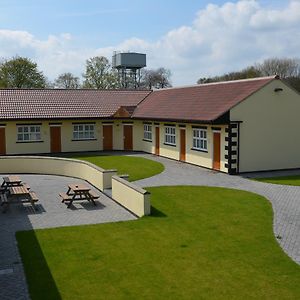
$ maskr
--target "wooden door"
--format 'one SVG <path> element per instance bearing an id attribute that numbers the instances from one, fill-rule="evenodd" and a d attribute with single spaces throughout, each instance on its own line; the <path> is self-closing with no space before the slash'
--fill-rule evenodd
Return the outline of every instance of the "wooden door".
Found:
<path id="1" fill-rule="evenodd" d="M 185 129 L 180 129 L 180 161 L 185 161 L 186 159 L 186 133 Z"/>
<path id="2" fill-rule="evenodd" d="M 6 128 L 2 127 L 0 129 L 0 155 L 6 155 L 6 140 L 5 129 Z"/>
<path id="3" fill-rule="evenodd" d="M 159 127 L 155 127 L 155 155 L 159 155 L 160 153 L 160 132 Z"/>
<path id="4" fill-rule="evenodd" d="M 113 125 L 103 125 L 103 150 L 113 150 Z"/>
<path id="5" fill-rule="evenodd" d="M 124 138 L 124 150 L 131 151 L 133 150 L 133 138 L 132 125 L 125 125 L 123 126 Z"/>
<path id="6" fill-rule="evenodd" d="M 213 169 L 218 170 L 220 170 L 220 166 L 221 152 L 220 143 L 221 145 L 221 136 L 219 132 L 214 132 L 213 135 Z"/>
<path id="7" fill-rule="evenodd" d="M 61 127 L 59 126 L 51 126 L 50 129 L 50 144 L 51 150 L 50 148 L 51 153 L 56 153 L 61 152 Z"/>

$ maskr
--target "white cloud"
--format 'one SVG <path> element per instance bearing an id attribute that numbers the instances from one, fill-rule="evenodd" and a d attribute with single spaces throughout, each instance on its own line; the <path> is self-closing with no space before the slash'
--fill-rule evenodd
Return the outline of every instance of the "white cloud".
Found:
<path id="1" fill-rule="evenodd" d="M 109 47 L 96 49 L 75 47 L 73 37 L 66 32 L 58 36 L 51 35 L 45 40 L 41 40 L 27 32 L 23 31 L 0 30 L 0 56 L 9 57 L 16 54 L 29 56 L 37 62 L 46 75 L 52 79 L 62 72 L 69 71 L 79 75 L 84 71 L 85 59 L 95 55 L 104 55 L 110 58 L 114 50 L 143 52 L 147 54 L 148 67 L 153 68 L 163 66 L 171 69 L 173 74 L 173 84 L 194 84 L 199 77 L 215 75 L 230 71 L 237 70 L 255 62 L 274 56 L 294 57 L 299 56 L 300 42 L 300 1 L 287 1 L 285 7 L 276 9 L 262 6 L 256 0 L 241 0 L 235 3 L 229 2 L 222 5 L 209 4 L 197 13 L 191 26 L 184 26 L 171 30 L 157 40 L 153 42 L 133 37 L 118 44 Z"/>

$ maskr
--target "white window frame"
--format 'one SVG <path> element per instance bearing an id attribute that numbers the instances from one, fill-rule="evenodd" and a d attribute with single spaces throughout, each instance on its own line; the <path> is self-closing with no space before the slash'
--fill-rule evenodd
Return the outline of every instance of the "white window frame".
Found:
<path id="1" fill-rule="evenodd" d="M 31 124 L 33 125 L 17 125 L 17 142 L 38 142 L 42 141 L 41 136 L 41 125 Z"/>
<path id="2" fill-rule="evenodd" d="M 89 140 L 95 140 L 95 124 L 85 123 L 82 123 L 78 124 L 73 124 L 73 139 L 74 141 Z"/>
<path id="3" fill-rule="evenodd" d="M 152 124 L 144 124 L 144 140 L 147 141 L 152 141 Z"/>
<path id="4" fill-rule="evenodd" d="M 208 150 L 207 132 L 207 129 L 197 128 L 193 128 L 193 147 L 192 149 L 196 150 L 203 151 L 207 152 Z"/>
<path id="5" fill-rule="evenodd" d="M 176 146 L 176 127 L 174 126 L 165 126 L 165 136 L 164 143 L 167 145 Z"/>

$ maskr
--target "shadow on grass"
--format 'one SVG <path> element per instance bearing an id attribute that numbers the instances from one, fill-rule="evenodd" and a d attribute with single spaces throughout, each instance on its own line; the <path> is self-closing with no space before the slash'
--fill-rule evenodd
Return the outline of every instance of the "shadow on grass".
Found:
<path id="1" fill-rule="evenodd" d="M 59 300 L 62 299 L 56 285 L 41 248 L 39 242 L 36 237 L 34 229 L 29 231 L 20 231 L 16 233 L 16 237 L 18 244 L 19 249 L 22 259 L 27 280 L 30 296 L 32 300 L 39 299 Z"/>
<path id="2" fill-rule="evenodd" d="M 151 213 L 150 217 L 163 218 L 167 217 L 167 215 L 163 213 L 163 212 L 152 206 L 151 207 Z"/>

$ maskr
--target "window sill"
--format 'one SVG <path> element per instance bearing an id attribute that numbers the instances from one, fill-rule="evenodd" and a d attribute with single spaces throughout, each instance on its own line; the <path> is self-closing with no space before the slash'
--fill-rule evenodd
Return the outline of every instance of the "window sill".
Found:
<path id="1" fill-rule="evenodd" d="M 163 143 L 165 144 L 163 145 L 174 147 L 176 147 L 176 144 Z"/>
<path id="2" fill-rule="evenodd" d="M 42 143 L 45 141 L 41 140 L 37 140 L 39 141 L 16 141 L 16 143 Z"/>
<path id="3" fill-rule="evenodd" d="M 191 150 L 199 152 L 208 153 L 208 150 L 204 150 L 193 148 L 191 148 Z"/>
<path id="4" fill-rule="evenodd" d="M 85 141 L 95 141 L 98 139 L 94 138 L 92 139 L 73 139 L 70 141 L 77 141 L 75 142 L 80 141 L 78 142 Z"/>
<path id="5" fill-rule="evenodd" d="M 144 139 L 142 140 L 146 142 L 151 142 L 152 144 L 152 140 Z"/>

